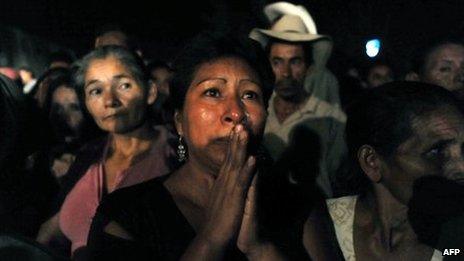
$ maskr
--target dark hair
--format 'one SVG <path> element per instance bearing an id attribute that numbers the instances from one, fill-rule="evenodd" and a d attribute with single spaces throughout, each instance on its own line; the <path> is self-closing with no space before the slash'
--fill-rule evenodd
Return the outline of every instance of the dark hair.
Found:
<path id="1" fill-rule="evenodd" d="M 48 70 L 40 76 L 35 85 L 35 86 L 32 91 L 32 92 L 28 95 L 33 97 L 39 89 L 39 88 L 44 81 L 48 81 L 47 86 L 42 88 L 47 88 L 49 87 L 49 83 L 63 77 L 66 77 L 66 74 L 69 73 L 69 69 L 60 67 L 56 67 L 58 68 L 52 68 Z"/>
<path id="2" fill-rule="evenodd" d="M 74 61 L 74 57 L 68 52 L 63 50 L 61 51 L 52 52 L 49 56 L 49 65 L 54 62 L 64 62 L 70 64 L 72 64 Z"/>
<path id="3" fill-rule="evenodd" d="M 370 60 L 366 65 L 362 71 L 362 78 L 366 80 L 368 79 L 369 74 L 373 68 L 380 66 L 385 66 L 389 68 L 394 79 L 394 68 L 392 64 L 388 61 L 385 59 L 376 59 L 374 60 Z"/>
<path id="4" fill-rule="evenodd" d="M 136 54 L 123 47 L 110 45 L 97 48 L 89 53 L 80 60 L 75 63 L 73 67 L 73 75 L 74 85 L 80 101 L 84 105 L 83 107 L 86 111 L 85 102 L 85 93 L 84 89 L 85 81 L 85 75 L 91 62 L 95 60 L 108 58 L 109 57 L 114 57 L 126 67 L 134 78 L 136 82 L 146 90 L 148 91 L 148 74 L 146 68 L 142 59 Z"/>
<path id="5" fill-rule="evenodd" d="M 23 70 L 28 72 L 33 76 L 31 77 L 35 77 L 35 74 L 31 67 L 27 66 L 21 66 L 18 71 L 21 70 Z"/>
<path id="6" fill-rule="evenodd" d="M 443 107 L 453 107 L 460 112 L 458 103 L 450 92 L 443 88 L 438 86 L 420 82 L 414 82 L 398 81 L 388 83 L 373 89 L 366 91 L 364 95 L 355 103 L 347 109 L 347 114 L 348 118 L 346 128 L 346 136 L 349 153 L 352 166 L 350 175 L 345 176 L 346 183 L 358 193 L 364 191 L 370 183 L 359 167 L 357 155 L 359 148 L 363 145 L 370 145 L 382 156 L 387 160 L 391 159 L 400 144 L 404 142 L 413 135 L 412 121 L 415 119 Z"/>
<path id="7" fill-rule="evenodd" d="M 273 44 L 277 43 L 291 45 L 301 45 L 303 49 L 305 62 L 307 66 L 311 65 L 313 62 L 312 43 L 310 42 L 292 42 L 274 38 L 269 38 L 269 40 L 265 48 L 265 52 L 268 58 L 269 57 L 270 57 L 271 48 Z"/>
<path id="8" fill-rule="evenodd" d="M 167 62 L 159 60 L 154 60 L 156 61 L 151 61 L 151 62 L 147 64 L 147 68 L 148 72 L 150 72 L 156 69 L 161 68 L 167 69 L 168 71 L 172 71 L 172 69 L 170 65 Z"/>
<path id="9" fill-rule="evenodd" d="M 181 53 L 174 62 L 174 75 L 170 85 L 170 92 L 172 104 L 175 110 L 181 110 L 184 105 L 186 93 L 195 74 L 200 65 L 220 58 L 229 57 L 236 57 L 244 60 L 258 75 L 261 81 L 261 87 L 263 92 L 264 100 L 266 107 L 271 94 L 274 81 L 272 70 L 264 53 L 258 43 L 250 39 L 231 36 L 227 34 L 223 34 L 211 32 L 204 32 L 197 36 Z"/>
<path id="10" fill-rule="evenodd" d="M 48 115 L 51 107 L 52 102 L 53 94 L 58 88 L 62 86 L 66 86 L 66 87 L 74 90 L 71 72 L 69 69 L 63 68 L 64 69 L 55 72 L 59 72 L 56 77 L 50 79 L 50 80 L 45 100 L 45 103 L 43 108 L 46 114 L 47 115 Z"/>
<path id="11" fill-rule="evenodd" d="M 451 44 L 464 46 L 464 44 L 462 41 L 455 39 L 451 38 L 449 39 L 441 39 L 425 45 L 417 49 L 413 56 L 411 60 L 411 70 L 416 73 L 420 75 L 424 75 L 427 60 L 431 57 L 429 56 L 445 45 Z"/>
<path id="12" fill-rule="evenodd" d="M 95 38 L 97 38 L 111 32 L 118 32 L 125 36 L 125 43 L 130 50 L 133 51 L 140 49 L 139 42 L 137 38 L 132 34 L 128 32 L 128 30 L 119 24 L 115 23 L 109 22 L 96 27 L 94 34 Z"/>

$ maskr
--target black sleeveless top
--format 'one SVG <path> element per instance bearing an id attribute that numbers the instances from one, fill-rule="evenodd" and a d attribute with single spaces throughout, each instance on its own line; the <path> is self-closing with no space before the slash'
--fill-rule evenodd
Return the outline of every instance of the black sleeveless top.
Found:
<path id="1" fill-rule="evenodd" d="M 164 176 L 133 186 L 118 190 L 108 195 L 99 207 L 92 223 L 87 246 L 91 260 L 179 260 L 197 234 L 178 208 L 168 190 L 164 187 L 163 182 L 168 176 Z M 117 223 L 133 236 L 133 240 L 127 240 L 113 236 L 104 232 L 104 227 L 112 221 Z M 225 254 L 226 260 L 246 260 L 244 255 L 235 247 Z"/>

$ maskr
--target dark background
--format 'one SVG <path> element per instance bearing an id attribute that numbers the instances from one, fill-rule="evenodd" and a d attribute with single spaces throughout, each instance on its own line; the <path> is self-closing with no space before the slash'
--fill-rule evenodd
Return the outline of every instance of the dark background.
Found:
<path id="1" fill-rule="evenodd" d="M 261 10 L 264 5 L 272 1 L 259 0 L 209 1 L 200 0 L 192 1 L 169 0 L 161 1 L 157 0 L 145 1 L 134 0 L 117 3 L 113 1 L 97 1 L 91 2 L 58 0 L 16 1 L 3 0 L 0 19 L 1 24 L 18 28 L 29 34 L 73 50 L 79 56 L 92 49 L 95 27 L 100 24 L 111 22 L 117 22 L 125 29 L 137 37 L 145 54 L 149 57 L 170 60 L 181 47 L 193 36 L 200 31 L 212 27 L 225 28 L 229 26 L 240 33 L 247 33 L 255 26 L 266 27 L 267 25 Z M 464 27 L 464 1 L 459 0 L 308 0 L 306 1 L 290 1 L 296 4 L 304 5 L 315 19 L 319 33 L 331 35 L 336 43 L 330 66 L 336 69 L 344 68 L 353 63 L 357 64 L 367 62 L 364 52 L 364 41 L 375 36 L 382 39 L 384 49 L 381 55 L 401 70 L 407 66 L 407 59 L 417 47 L 436 39 L 450 36 L 461 38 Z"/>

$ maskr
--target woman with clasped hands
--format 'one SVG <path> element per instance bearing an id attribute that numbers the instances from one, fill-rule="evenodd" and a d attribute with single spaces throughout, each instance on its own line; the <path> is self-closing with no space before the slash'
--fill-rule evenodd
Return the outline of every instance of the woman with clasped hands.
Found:
<path id="1" fill-rule="evenodd" d="M 260 240 L 257 232 L 256 205 L 256 151 L 262 135 L 267 114 L 266 109 L 268 99 L 271 93 L 272 73 L 264 54 L 251 40 L 237 40 L 227 37 L 203 34 L 193 41 L 176 62 L 176 72 L 171 84 L 176 128 L 179 136 L 178 155 L 185 163 L 181 168 L 167 176 L 114 192 L 100 207 L 93 223 L 88 245 L 95 260 L 146 260 L 280 260 L 285 258 L 274 244 Z"/>

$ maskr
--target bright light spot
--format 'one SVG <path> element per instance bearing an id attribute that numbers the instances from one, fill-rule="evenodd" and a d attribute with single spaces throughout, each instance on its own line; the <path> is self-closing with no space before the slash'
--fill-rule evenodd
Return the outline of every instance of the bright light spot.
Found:
<path id="1" fill-rule="evenodd" d="M 372 39 L 367 42 L 365 48 L 366 46 L 366 54 L 370 57 L 372 58 L 378 55 L 379 51 L 380 51 L 381 43 L 379 39 Z"/>

